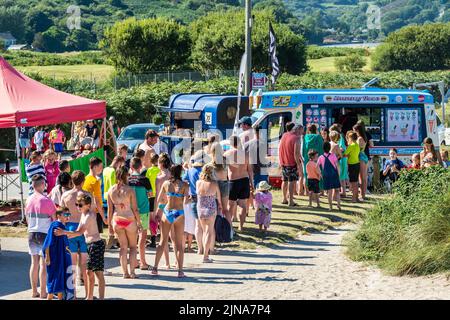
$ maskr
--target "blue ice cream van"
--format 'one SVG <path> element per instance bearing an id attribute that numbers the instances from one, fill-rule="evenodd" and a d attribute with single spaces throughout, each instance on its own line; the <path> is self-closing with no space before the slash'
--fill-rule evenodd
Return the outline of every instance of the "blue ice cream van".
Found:
<path id="1" fill-rule="evenodd" d="M 184 155 L 191 154 L 187 150 L 193 151 L 194 143 L 203 144 L 209 134 L 217 134 L 220 140 L 227 139 L 233 129 L 237 111 L 238 97 L 233 95 L 201 94 L 197 93 L 193 94 L 182 94 L 171 95 L 168 106 L 161 109 L 163 111 L 168 113 L 170 117 L 170 124 L 165 129 L 163 134 L 160 133 L 160 138 L 170 147 L 168 148 L 173 160 L 177 163 L 188 160 Z M 250 115 L 250 111 L 248 105 L 248 97 L 241 97 L 240 101 L 239 118 Z"/>
<path id="2" fill-rule="evenodd" d="M 410 164 L 411 155 L 422 150 L 422 142 L 425 137 L 431 137 L 437 147 L 438 145 L 437 120 L 433 96 L 425 91 L 394 89 L 364 88 L 366 89 L 353 89 L 319 90 L 315 89 L 272 92 L 263 93 L 259 100 L 252 107 L 252 116 L 257 119 L 253 125 L 267 130 L 268 144 L 268 154 L 271 164 L 268 173 L 273 184 L 278 185 L 281 171 L 278 165 L 277 152 L 279 139 L 283 132 L 285 123 L 292 121 L 306 126 L 312 123 L 316 124 L 321 128 L 329 127 L 335 123 L 340 123 L 343 127 L 343 134 L 351 129 L 358 120 L 363 120 L 372 138 L 374 145 L 370 150 L 371 156 L 377 155 L 384 159 L 388 158 L 390 148 L 394 147 L 398 150 L 399 158 L 406 164 Z"/>
<path id="3" fill-rule="evenodd" d="M 426 91 L 395 89 L 363 88 L 365 89 L 317 89 L 265 92 L 262 96 L 242 99 L 239 118 L 251 114 L 253 125 L 267 131 L 267 167 L 265 171 L 273 185 L 279 185 L 281 174 L 277 159 L 278 143 L 287 122 L 292 121 L 306 126 L 311 123 L 317 124 L 320 128 L 329 127 L 336 122 L 343 126 L 343 133 L 351 129 L 358 120 L 363 120 L 374 144 L 370 149 L 370 156 L 379 155 L 384 162 L 388 157 L 390 148 L 394 147 L 398 150 L 399 158 L 406 164 L 410 164 L 411 155 L 422 150 L 422 142 L 425 137 L 431 137 L 438 148 L 437 120 L 433 96 Z M 204 132 L 200 138 L 206 138 L 206 132 L 219 132 L 225 140 L 231 134 L 237 110 L 237 97 L 229 95 L 199 94 L 180 94 L 172 96 L 165 111 L 169 112 L 172 127 L 193 129 L 195 120 Z M 181 137 L 171 133 L 161 138 L 169 145 L 169 150 L 192 148 L 194 137 Z M 372 169 L 369 167 L 369 183 Z"/>

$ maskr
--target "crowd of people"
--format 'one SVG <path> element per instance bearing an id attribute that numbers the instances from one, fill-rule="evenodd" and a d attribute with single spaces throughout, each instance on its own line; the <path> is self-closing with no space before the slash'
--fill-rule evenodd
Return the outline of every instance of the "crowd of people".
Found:
<path id="1" fill-rule="evenodd" d="M 303 195 L 308 194 L 310 207 L 314 201 L 320 207 L 319 197 L 327 193 L 330 210 L 333 210 L 333 201 L 337 203 L 337 208 L 341 211 L 340 200 L 347 197 L 347 188 L 352 192 L 352 202 L 360 202 L 367 199 L 369 162 L 371 161 L 370 152 L 373 142 L 369 132 L 367 132 L 363 121 L 359 119 L 353 127 L 344 133 L 342 125 L 337 123 L 328 128 L 319 129 L 316 124 L 308 124 L 305 135 L 303 126 L 287 123 L 286 132 L 280 140 L 278 156 L 282 170 L 283 184 L 282 182 L 283 203 L 295 207 L 294 194 Z M 398 157 L 398 152 L 396 148 L 391 148 L 389 152 L 389 158 L 383 162 L 380 172 L 380 180 L 386 184 L 389 192 L 393 182 L 397 182 L 401 169 L 421 169 L 436 165 L 441 165 L 446 168 L 450 167 L 448 151 L 444 149 L 438 154 L 431 138 L 427 137 L 423 142 L 423 151 L 412 155 L 411 164 L 405 165 Z"/>
<path id="2" fill-rule="evenodd" d="M 255 222 L 262 234 L 270 227 L 272 208 L 271 187 L 261 169 L 267 164 L 266 138 L 259 127 L 253 128 L 250 116 L 240 120 L 241 132 L 228 138 L 229 146 L 224 147 L 215 135 L 210 136 L 206 145 L 192 154 L 188 160 L 178 165 L 160 146 L 157 131 L 149 130 L 131 158 L 127 159 L 128 147 L 120 144 L 117 154 L 109 166 L 105 167 L 101 159 L 93 156 L 89 161 L 89 175 L 75 169 L 71 174 L 70 161 L 60 159 L 55 141 L 53 147 L 32 151 L 26 173 L 30 183 L 29 196 L 25 210 L 29 235 L 29 252 L 31 256 L 30 279 L 33 297 L 62 299 L 77 295 L 76 286 L 85 286 L 85 299 L 93 299 L 95 284 L 97 280 L 100 300 L 105 297 L 104 260 L 105 250 L 119 248 L 118 257 L 124 279 L 138 279 L 136 269 L 149 271 L 153 276 L 158 276 L 160 263 L 163 256 L 166 269 L 176 267 L 180 278 L 184 277 L 184 254 L 193 252 L 193 242 L 195 238 L 199 258 L 204 263 L 214 263 L 210 256 L 216 253 L 215 239 L 233 238 L 232 222 L 237 220 L 239 232 L 243 230 L 252 207 L 255 213 Z M 291 207 L 298 207 L 293 195 L 309 195 L 309 206 L 315 204 L 320 208 L 320 196 L 327 196 L 330 211 L 334 205 L 341 211 L 341 199 L 347 197 L 347 187 L 351 190 L 353 203 L 363 201 L 367 198 L 369 150 L 373 143 L 361 120 L 344 134 L 339 123 L 321 131 L 315 124 L 308 124 L 305 134 L 302 124 L 287 123 L 278 148 L 278 157 L 282 175 L 282 204 Z M 417 169 L 441 163 L 448 166 L 448 153 L 442 152 L 442 159 L 436 152 L 431 139 L 425 138 L 423 153 L 413 155 L 410 168 Z M 390 159 L 385 162 L 381 174 L 394 182 L 405 165 L 397 158 L 396 149 L 390 149 Z M 151 265 L 145 250 L 149 247 L 157 248 Z M 170 246 L 175 254 L 175 267 L 170 262 Z M 101 238 L 103 227 L 107 228 L 107 242 Z M 95 134 L 95 129 L 88 123 L 87 134 Z M 217 219 L 221 220 L 226 228 L 217 228 Z M 64 141 L 64 135 L 59 135 L 58 141 Z"/>

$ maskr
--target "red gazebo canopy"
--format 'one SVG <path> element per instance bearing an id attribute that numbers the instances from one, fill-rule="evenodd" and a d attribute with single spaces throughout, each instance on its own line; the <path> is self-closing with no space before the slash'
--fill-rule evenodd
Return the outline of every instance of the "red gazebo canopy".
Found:
<path id="1" fill-rule="evenodd" d="M 106 102 L 88 99 L 63 92 L 57 90 L 32 79 L 21 73 L 15 69 L 2 57 L 0 57 L 0 128 L 8 128 L 24 126 L 35 126 L 78 121 L 90 119 L 98 119 L 106 117 Z"/>

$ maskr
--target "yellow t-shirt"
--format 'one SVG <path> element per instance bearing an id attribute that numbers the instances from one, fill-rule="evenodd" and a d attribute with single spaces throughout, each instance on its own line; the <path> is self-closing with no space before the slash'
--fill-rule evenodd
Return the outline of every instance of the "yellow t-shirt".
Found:
<path id="1" fill-rule="evenodd" d="M 348 159 L 348 164 L 353 165 L 353 164 L 357 164 L 360 162 L 359 157 L 360 149 L 359 145 L 355 142 L 348 146 L 344 154 L 349 156 Z"/>
<path id="2" fill-rule="evenodd" d="M 116 172 L 114 168 L 110 167 L 106 167 L 103 171 L 103 175 L 104 193 L 104 199 L 107 200 L 108 191 L 109 191 L 112 186 L 116 184 Z"/>
<path id="3" fill-rule="evenodd" d="M 156 197 L 156 183 L 157 175 L 159 174 L 160 170 L 157 166 L 152 166 L 151 168 L 147 169 L 146 173 L 146 177 L 149 179 L 151 185 L 152 191 L 152 197 Z"/>
<path id="4" fill-rule="evenodd" d="M 103 208 L 103 199 L 101 189 L 101 182 L 98 178 L 94 176 L 89 174 L 90 175 L 87 175 L 82 189 L 88 192 L 94 196 L 95 200 L 98 205 L 99 208 Z"/>

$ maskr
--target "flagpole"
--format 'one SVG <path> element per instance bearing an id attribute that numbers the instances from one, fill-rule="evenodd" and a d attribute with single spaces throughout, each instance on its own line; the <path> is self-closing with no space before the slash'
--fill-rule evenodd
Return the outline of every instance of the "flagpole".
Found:
<path id="1" fill-rule="evenodd" d="M 271 44 L 271 40 L 270 36 L 271 30 L 271 24 L 270 20 L 268 24 L 269 30 L 269 36 L 268 40 L 269 44 L 268 49 L 268 74 L 271 74 L 272 70 L 272 66 L 271 49 L 270 51 Z M 273 91 L 272 87 L 272 81 L 270 76 L 268 76 L 269 87 L 269 91 Z"/>
<path id="2" fill-rule="evenodd" d="M 245 0 L 245 14 L 246 18 L 245 23 L 245 50 L 246 54 L 245 86 L 244 95 L 247 96 L 250 94 L 251 88 L 251 83 L 252 61 L 251 35 L 252 31 L 252 5 L 251 0 Z"/>

